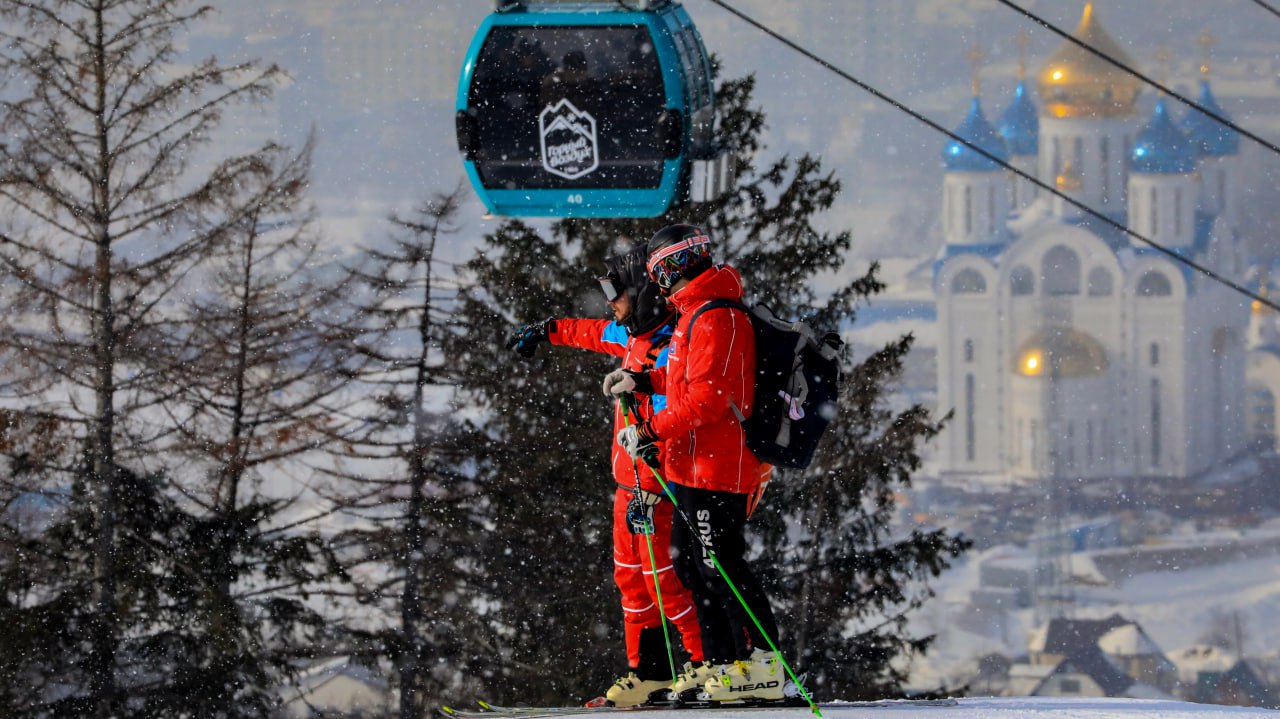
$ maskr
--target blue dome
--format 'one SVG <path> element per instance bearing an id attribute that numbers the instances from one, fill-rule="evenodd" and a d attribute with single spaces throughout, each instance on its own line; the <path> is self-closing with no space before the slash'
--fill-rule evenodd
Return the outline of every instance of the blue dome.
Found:
<path id="1" fill-rule="evenodd" d="M 1181 125 L 1193 143 L 1200 156 L 1226 156 L 1238 154 L 1240 137 L 1236 130 L 1221 123 L 1195 108 L 1191 108 L 1183 118 Z M 1230 119 L 1215 100 L 1207 80 L 1201 80 L 1198 104 L 1221 117 Z"/>
<path id="2" fill-rule="evenodd" d="M 1151 120 L 1137 137 L 1131 157 L 1132 172 L 1144 174 L 1180 174 L 1194 172 L 1196 165 L 1195 148 L 1191 140 L 1173 123 L 1166 106 L 1165 100 L 1162 96 L 1157 103 Z"/>
<path id="3" fill-rule="evenodd" d="M 1039 123 L 1037 111 L 1026 90 L 1025 81 L 1018 81 L 1013 102 L 1006 108 L 999 118 L 998 129 L 1012 155 L 1036 155 L 1038 151 L 1038 139 Z"/>
<path id="4" fill-rule="evenodd" d="M 995 129 L 987 120 L 982 111 L 979 98 L 975 96 L 972 101 L 967 115 L 961 124 L 954 130 L 954 134 L 959 136 L 1002 161 L 1007 160 L 1008 153 L 1003 140 Z M 947 171 L 972 172 L 981 172 L 994 171 L 1003 169 L 1001 165 L 960 142 L 951 139 L 944 147 L 942 155 Z"/>

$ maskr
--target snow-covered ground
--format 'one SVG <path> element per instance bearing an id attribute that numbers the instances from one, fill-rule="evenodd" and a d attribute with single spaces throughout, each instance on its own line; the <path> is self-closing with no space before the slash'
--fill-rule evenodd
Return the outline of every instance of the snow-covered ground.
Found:
<path id="1" fill-rule="evenodd" d="M 1227 707 L 1169 701 L 1083 698 L 967 698 L 958 700 L 956 706 L 915 706 L 907 702 L 869 707 L 852 704 L 844 706 L 828 706 L 821 709 L 821 716 L 832 719 L 1031 719 L 1042 717 L 1056 719 L 1180 719 L 1236 719 L 1246 717 L 1277 717 L 1277 712 L 1254 708 Z M 709 710 L 647 710 L 643 712 L 644 719 L 725 719 L 732 717 L 799 719 L 814 716 L 810 710 L 802 708 L 739 711 L 727 708 Z"/>

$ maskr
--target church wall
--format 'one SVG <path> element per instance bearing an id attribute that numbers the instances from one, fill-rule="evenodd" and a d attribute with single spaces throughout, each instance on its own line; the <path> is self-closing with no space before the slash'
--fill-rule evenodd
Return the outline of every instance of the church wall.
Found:
<path id="1" fill-rule="evenodd" d="M 942 219 L 945 238 L 950 245 L 982 244 L 991 242 L 1000 229 L 997 223 L 1008 215 L 1010 204 L 1007 178 L 1005 172 L 947 172 L 944 181 L 943 215 Z"/>
<path id="2" fill-rule="evenodd" d="M 1226 157 L 1205 157 L 1200 160 L 1198 189 L 1199 207 L 1202 211 L 1214 214 L 1221 214 L 1233 225 L 1239 220 L 1237 193 L 1235 189 L 1238 158 L 1231 156 Z"/>
<path id="3" fill-rule="evenodd" d="M 1001 398 L 1003 394 L 999 375 L 1000 357 L 998 337 L 1002 328 L 995 299 L 996 279 L 994 268 L 978 258 L 957 258 L 939 273 L 937 286 L 947 300 L 939 304 L 939 330 L 938 362 L 939 372 L 938 404 L 940 412 L 953 411 L 953 417 L 940 438 L 949 471 L 968 473 L 995 473 L 1001 471 Z M 983 278 L 983 290 L 955 293 L 957 282 L 964 284 L 963 289 L 975 289 L 964 280 L 976 272 Z"/>
<path id="4" fill-rule="evenodd" d="M 1189 351 L 1184 339 L 1187 328 L 1185 287 L 1181 273 L 1163 260 L 1137 264 L 1130 278 L 1135 283 L 1128 288 L 1133 321 L 1132 342 L 1129 349 L 1132 371 L 1129 380 L 1133 393 L 1129 406 L 1133 433 L 1134 474 L 1141 476 L 1172 477 L 1184 476 L 1187 470 L 1189 432 L 1187 427 Z M 1160 273 L 1170 284 L 1170 295 L 1138 295 L 1149 271 Z"/>
<path id="5" fill-rule="evenodd" d="M 1093 119 L 1086 121 L 1042 116 L 1040 121 L 1038 177 L 1052 187 L 1069 163 L 1079 175 L 1081 187 L 1068 193 L 1071 197 L 1103 212 L 1114 213 L 1122 212 L 1125 206 L 1128 178 L 1127 161 L 1136 133 L 1134 120 L 1126 118 Z"/>
<path id="6" fill-rule="evenodd" d="M 1195 181 L 1190 175 L 1172 175 L 1145 174 L 1133 176 L 1130 181 L 1128 216 L 1128 226 L 1145 237 L 1164 247 L 1188 247 L 1193 243 L 1195 236 L 1195 200 L 1197 193 Z"/>
<path id="7" fill-rule="evenodd" d="M 1034 201 L 1040 192 L 1040 188 L 1021 176 L 1009 172 L 1010 192 L 1013 210 L 1019 210 L 1024 209 Z M 1034 155 L 1016 155 L 1009 158 L 1009 163 L 1025 174 L 1038 178 L 1038 157 Z"/>

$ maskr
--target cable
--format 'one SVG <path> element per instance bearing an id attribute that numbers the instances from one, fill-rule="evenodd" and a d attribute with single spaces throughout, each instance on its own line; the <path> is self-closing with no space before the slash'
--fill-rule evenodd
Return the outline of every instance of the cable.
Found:
<path id="1" fill-rule="evenodd" d="M 1147 84 L 1180 101 L 1186 105 L 1199 111 L 1223 125 L 1232 129 L 1280 155 L 1280 147 L 1275 144 L 1240 126 L 1220 114 L 1206 108 L 1152 78 L 1104 53 L 1009 0 L 996 0 L 1001 4 L 1021 14 L 1036 23 L 1142 81 Z"/>
<path id="2" fill-rule="evenodd" d="M 707 0 L 736 16 L 740 19 L 837 75 L 931 128 L 962 144 L 989 160 L 1040 188 L 1156 250 L 1162 253 L 1174 261 L 1182 264 L 1270 309 L 1280 311 L 1280 304 L 1265 297 L 1150 239 L 1081 202 L 991 154 L 967 139 L 960 136 L 836 66 L 731 6 L 724 0 Z"/>
<path id="3" fill-rule="evenodd" d="M 1251 0 L 1256 4 L 1262 8 L 1266 10 L 1272 14 L 1280 18 L 1280 10 L 1270 5 L 1262 0 Z"/>

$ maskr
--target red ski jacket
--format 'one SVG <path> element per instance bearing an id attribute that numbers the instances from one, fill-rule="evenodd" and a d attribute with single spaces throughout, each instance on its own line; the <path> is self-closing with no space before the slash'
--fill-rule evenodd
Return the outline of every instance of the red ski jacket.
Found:
<path id="1" fill-rule="evenodd" d="M 549 336 L 551 344 L 575 347 L 622 357 L 622 368 L 634 371 L 649 371 L 656 367 L 665 366 L 668 358 L 668 345 L 672 330 L 669 324 L 637 337 L 631 337 L 624 326 L 616 322 L 603 319 L 557 319 Z M 632 489 L 635 484 L 635 470 L 631 459 L 617 442 L 616 437 L 625 425 L 620 403 L 615 403 L 612 448 L 612 470 L 615 481 L 623 488 Z M 639 421 L 647 421 L 666 407 L 666 396 L 636 394 Z M 642 490 L 658 494 L 662 491 L 652 472 L 641 463 L 639 468 Z M 631 423 L 637 423 L 636 417 L 631 417 Z"/>
<path id="2" fill-rule="evenodd" d="M 746 446 L 744 431 L 730 404 L 736 405 L 746 417 L 750 415 L 754 400 L 755 347 L 751 320 L 744 311 L 728 308 L 709 309 L 697 319 L 692 337 L 688 335 L 689 321 L 702 305 L 714 299 L 726 298 L 742 302 L 743 288 L 739 272 L 727 265 L 719 265 L 702 273 L 668 299 L 681 314 L 670 344 L 668 362 L 650 373 L 655 392 L 667 395 L 667 409 L 653 419 L 649 426 L 664 443 L 666 479 L 691 487 L 716 491 L 753 494 L 767 478 L 772 467 L 759 461 Z"/>

